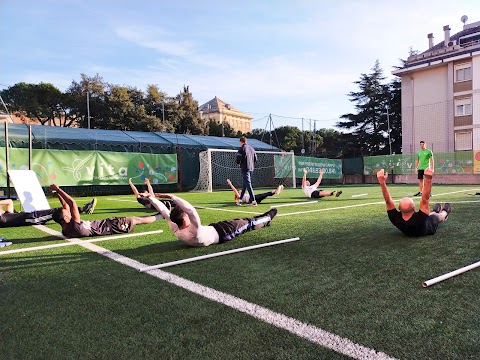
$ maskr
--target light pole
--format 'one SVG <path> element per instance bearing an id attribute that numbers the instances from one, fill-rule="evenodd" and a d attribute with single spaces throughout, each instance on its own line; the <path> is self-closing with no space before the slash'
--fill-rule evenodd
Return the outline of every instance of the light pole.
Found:
<path id="1" fill-rule="evenodd" d="M 87 89 L 86 99 L 87 103 L 86 102 L 87 106 L 87 122 L 88 126 L 87 124 L 88 129 L 90 129 L 90 115 L 89 98 L 89 90 Z"/>
<path id="2" fill-rule="evenodd" d="M 389 150 L 389 154 L 392 155 L 391 138 L 390 131 L 391 133 L 389 118 L 389 109 L 387 104 L 386 108 L 387 124 L 388 128 L 388 132 Z"/>

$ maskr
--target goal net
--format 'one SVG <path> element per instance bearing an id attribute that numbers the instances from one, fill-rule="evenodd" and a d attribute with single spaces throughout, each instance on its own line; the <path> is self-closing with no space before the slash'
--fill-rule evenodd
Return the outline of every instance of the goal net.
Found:
<path id="1" fill-rule="evenodd" d="M 242 182 L 242 175 L 238 164 L 236 164 L 236 156 L 237 150 L 213 149 L 209 149 L 199 154 L 200 166 L 199 180 L 193 191 L 211 192 L 216 189 L 222 189 L 229 188 L 226 179 L 230 179 L 237 188 L 241 188 Z M 253 173 L 252 180 L 252 184 L 254 188 L 266 187 L 269 188 L 274 188 L 281 184 L 287 187 L 296 187 L 294 167 L 294 154 L 285 152 L 256 151 L 257 159 Z"/>

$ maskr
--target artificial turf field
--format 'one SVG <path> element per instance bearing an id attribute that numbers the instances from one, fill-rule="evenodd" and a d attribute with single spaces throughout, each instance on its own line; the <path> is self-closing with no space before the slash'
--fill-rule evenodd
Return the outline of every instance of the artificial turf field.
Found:
<path id="1" fill-rule="evenodd" d="M 0 250 L 0 359 L 342 359 L 346 358 L 453 359 L 478 359 L 480 355 L 480 269 L 473 270 L 428 288 L 422 288 L 421 282 L 480 260 L 479 222 L 480 186 L 433 185 L 431 202 L 451 202 L 453 210 L 447 222 L 440 225 L 436 235 L 419 238 L 407 238 L 389 223 L 379 185 L 343 186 L 340 198 L 331 197 L 305 204 L 278 207 L 278 215 L 269 227 L 244 234 L 229 243 L 202 248 L 188 248 L 175 239 L 164 220 L 134 228 L 136 234 L 162 229 L 163 233 L 14 253 L 10 250 L 68 242 L 34 227 L 3 228 L 0 235 L 15 243 Z M 257 207 L 235 206 L 231 192 L 179 194 L 197 207 L 203 223 L 266 212 L 272 206 L 307 201 L 301 189 L 285 189 L 280 196 L 268 198 Z M 81 215 L 85 219 L 150 214 L 132 196 L 107 196 L 99 198 L 94 215 Z M 144 273 L 135 268 L 299 236 L 300 241 L 190 263 Z M 394 200 L 417 193 L 418 187 L 413 185 L 388 185 Z M 46 225 L 54 233 L 61 228 L 53 222 Z M 50 199 L 51 206 L 59 206 L 58 200 Z M 80 205 L 89 198 L 76 198 Z"/>

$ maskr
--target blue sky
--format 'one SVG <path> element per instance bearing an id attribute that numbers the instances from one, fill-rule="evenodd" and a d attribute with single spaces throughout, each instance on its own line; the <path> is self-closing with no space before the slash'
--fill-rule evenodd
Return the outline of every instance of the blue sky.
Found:
<path id="1" fill-rule="evenodd" d="M 480 1 L 467 0 L 447 1 L 327 1 L 259 1 L 238 1 L 86 0 L 0 0 L 0 38 L 1 42 L 0 89 L 22 82 L 35 83 L 50 82 L 64 92 L 73 80 L 79 81 L 81 72 L 93 77 L 97 72 L 108 83 L 132 86 L 145 90 L 148 84 L 156 84 L 170 96 L 176 96 L 186 84 L 200 105 L 216 96 L 242 111 L 252 114 L 254 128 L 288 125 L 302 127 L 302 118 L 306 119 L 303 126 L 306 131 L 314 118 L 317 129 L 333 127 L 339 116 L 354 110 L 347 93 L 358 90 L 353 82 L 359 79 L 361 73 L 369 73 L 377 58 L 388 77 L 401 58 L 406 59 L 410 48 L 423 51 L 428 47 L 427 34 L 433 32 L 436 44 L 444 39 L 443 26 L 450 25 L 452 34 L 462 30 L 461 15 L 469 16 L 468 23 L 480 21 Z M 266 116 L 271 113 L 273 123 L 268 122 Z"/>

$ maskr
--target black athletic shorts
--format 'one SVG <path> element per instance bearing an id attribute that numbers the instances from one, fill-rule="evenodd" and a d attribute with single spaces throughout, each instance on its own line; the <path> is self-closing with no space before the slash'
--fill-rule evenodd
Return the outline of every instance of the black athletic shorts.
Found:
<path id="1" fill-rule="evenodd" d="M 320 192 L 324 190 L 316 190 L 312 192 L 310 197 L 313 198 L 321 198 L 324 197 L 320 195 Z"/>
<path id="2" fill-rule="evenodd" d="M 418 169 L 417 171 L 418 179 L 420 180 L 424 178 L 424 171 L 426 170 L 422 170 Z"/>

